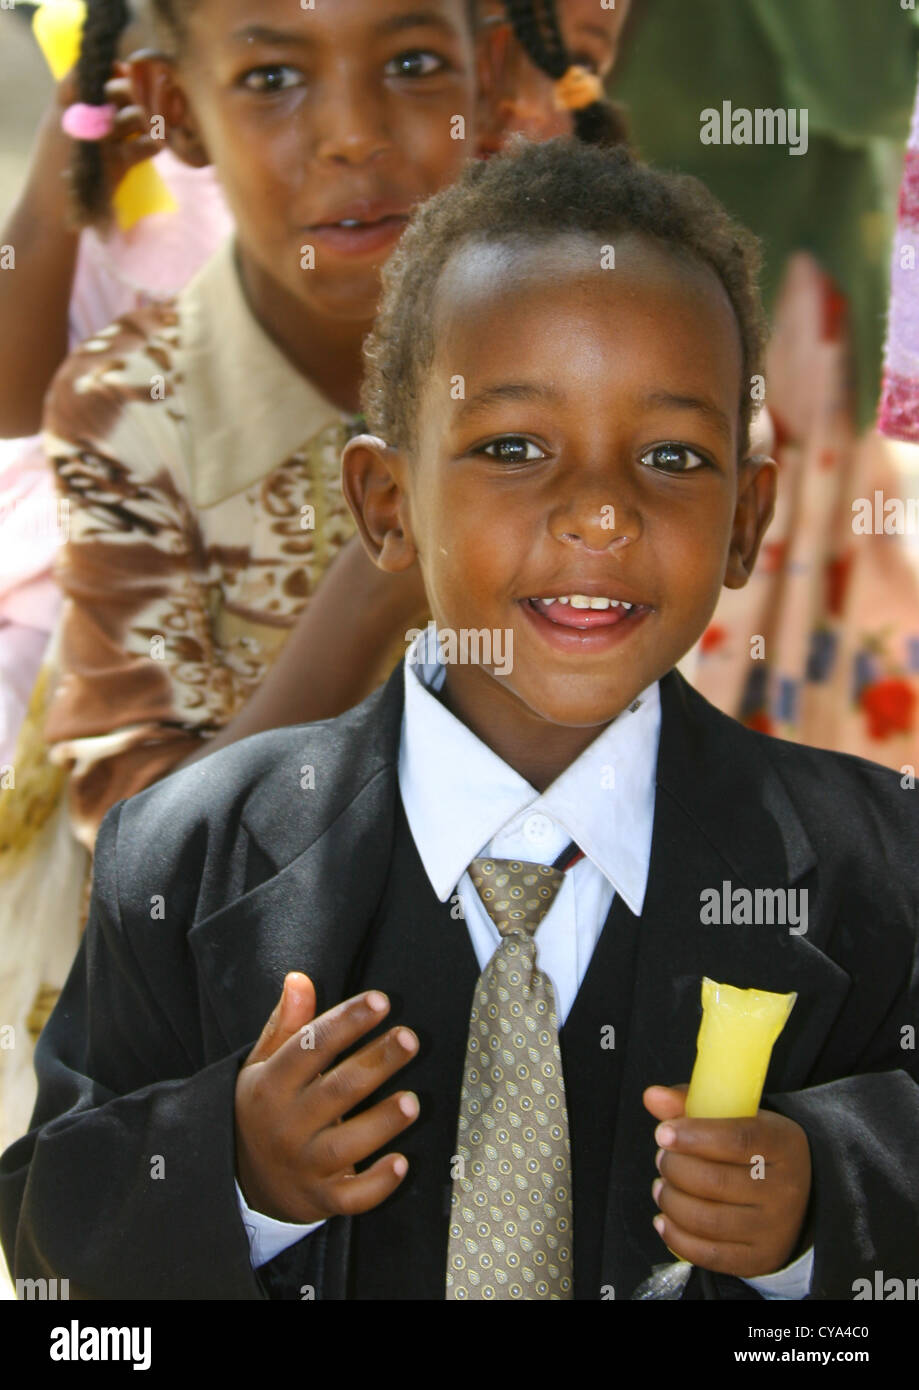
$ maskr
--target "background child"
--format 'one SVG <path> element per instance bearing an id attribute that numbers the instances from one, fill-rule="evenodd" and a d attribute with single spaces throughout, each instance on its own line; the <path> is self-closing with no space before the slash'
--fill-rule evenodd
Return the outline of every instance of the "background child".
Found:
<path id="1" fill-rule="evenodd" d="M 357 1297 L 626 1298 L 670 1248 L 702 1267 L 695 1293 L 728 1297 L 738 1276 L 765 1296 L 845 1298 L 868 1267 L 901 1277 L 913 1266 L 919 1107 L 915 1054 L 900 1049 L 901 1024 L 915 1014 L 917 800 L 885 768 L 754 734 L 708 705 L 672 668 L 708 623 L 721 589 L 746 583 L 774 505 L 775 465 L 746 455 L 751 400 L 745 385 L 762 352 L 753 250 L 700 185 L 650 173 L 625 155 L 552 141 L 477 165 L 420 212 L 386 272 L 385 301 L 367 350 L 366 435 L 349 442 L 344 487 L 369 552 L 387 573 L 420 567 L 439 633 L 510 633 L 514 662 L 452 661 L 421 639 L 381 692 L 337 720 L 249 739 L 209 759 L 206 795 L 189 769 L 111 811 L 99 832 L 91 919 L 75 968 L 38 1048 L 41 1088 L 34 1129 L 0 1161 L 0 1226 L 20 1276 L 65 1271 L 82 1297 Z M 742 1121 L 687 1121 L 678 1090 L 651 1083 L 689 1075 L 702 975 L 799 995 L 773 1056 L 763 1109 Z M 745 884 L 810 892 L 807 940 L 781 923 L 706 924 L 699 894 L 729 873 Z M 552 889 L 533 947 L 490 903 L 485 878 L 520 861 Z M 476 1010 L 503 967 L 511 1012 Z M 302 798 L 290 781 L 307 757 L 315 774 Z M 754 1187 L 749 1156 L 762 1155 L 769 1179 Z M 152 1180 L 150 1153 L 166 1164 L 167 1182 Z M 284 995 L 252 1048 L 285 975 Z M 165 905 L 151 931 L 150 897 Z M 525 971 L 533 993 L 512 998 Z"/>
<path id="2" fill-rule="evenodd" d="M 355 545 L 347 551 L 322 604 L 307 602 L 352 531 L 337 486 L 337 448 L 358 405 L 361 341 L 373 317 L 380 269 L 414 204 L 457 174 L 471 141 L 453 139 L 453 115 L 471 120 L 475 92 L 469 7 L 464 0 L 444 0 L 431 24 L 405 29 L 406 2 L 298 12 L 290 23 L 286 4 L 258 17 L 278 38 L 234 38 L 240 18 L 205 0 L 180 13 L 163 0 L 156 11 L 168 26 L 176 58 L 140 60 L 133 69 L 148 110 L 162 112 L 176 153 L 195 166 L 213 160 L 237 225 L 234 250 L 225 247 L 179 309 L 130 322 L 73 359 L 49 398 L 45 435 L 62 494 L 81 506 L 58 574 L 70 604 L 64 641 L 77 660 L 64 659 L 64 680 L 46 726 L 49 740 L 76 763 L 71 788 L 77 833 L 88 843 L 107 806 L 180 762 L 255 729 L 340 709 L 361 695 L 421 596 L 378 581 Z M 132 580 L 154 566 L 159 577 L 153 590 Z M 295 659 L 274 664 L 292 634 Z M 150 652 L 155 634 L 163 636 L 163 653 Z M 117 731 L 114 745 L 91 742 Z"/>
<path id="3" fill-rule="evenodd" d="M 47 400 L 44 439 L 70 526 L 55 569 L 65 602 L 16 752 L 17 784 L 0 802 L 4 953 L 14 963 L 9 1012 L 23 1043 L 3 1072 L 18 1097 L 1 1107 L 7 1136 L 26 1123 L 18 1081 L 28 1063 L 27 1024 L 36 1032 L 75 949 L 96 830 L 109 805 L 215 748 L 261 729 L 338 712 L 362 697 L 392 662 L 388 655 L 424 602 L 419 583 L 378 573 L 357 542 L 338 479 L 341 447 L 356 424 L 363 338 L 372 323 L 383 264 L 415 204 L 451 180 L 474 149 L 476 88 L 473 8 L 468 0 L 439 0 L 420 14 L 412 0 L 363 0 L 309 11 L 280 1 L 230 11 L 218 0 L 182 5 L 157 0 L 165 56 L 148 54 L 132 63 L 132 78 L 145 110 L 163 116 L 172 152 L 191 168 L 215 167 L 237 228 L 178 299 L 129 314 L 86 342 L 59 371 Z M 90 8 L 83 49 L 98 93 L 115 56 L 125 6 L 95 3 Z M 103 153 L 95 147 L 80 155 L 86 214 L 95 214 L 104 182 Z M 43 986 L 36 1013 L 34 991 L 19 993 L 24 960 Z"/>
<path id="4" fill-rule="evenodd" d="M 490 97 L 483 114 L 480 147 L 485 154 L 501 149 L 509 136 L 517 132 L 537 141 L 572 132 L 572 114 L 557 99 L 555 83 L 574 64 L 606 85 L 613 71 L 631 8 L 631 0 L 621 0 L 612 8 L 602 8 L 592 0 L 561 0 L 544 5 L 541 0 L 480 0 L 480 22 L 487 39 L 483 46 L 483 86 Z M 626 135 L 625 112 L 604 100 L 598 118 L 592 111 L 581 131 L 585 138 L 591 138 L 589 123 L 597 118 L 604 123 L 611 140 L 624 141 Z"/>
<path id="5" fill-rule="evenodd" d="M 155 210 L 130 225 L 102 229 L 86 223 L 86 208 L 75 221 L 68 177 L 76 145 L 60 126 L 63 113 L 77 100 L 98 99 L 98 73 L 71 71 L 58 85 L 40 125 L 24 187 L 0 234 L 0 244 L 15 248 L 16 273 L 0 276 L 0 519 L 4 542 L 0 559 L 0 765 L 12 763 L 16 738 L 61 600 L 50 571 L 64 528 L 39 435 L 43 399 L 53 376 L 69 350 L 129 310 L 174 296 L 231 231 L 232 223 L 212 168 L 192 169 L 150 136 L 146 113 L 133 101 L 126 63 L 117 62 L 107 69 L 103 95 L 116 111 L 110 136 L 92 147 L 106 195 L 114 191 L 129 171 L 149 158 L 176 205 L 170 210 Z M 119 51 L 126 54 L 151 35 L 142 23 L 131 23 L 122 36 Z"/>

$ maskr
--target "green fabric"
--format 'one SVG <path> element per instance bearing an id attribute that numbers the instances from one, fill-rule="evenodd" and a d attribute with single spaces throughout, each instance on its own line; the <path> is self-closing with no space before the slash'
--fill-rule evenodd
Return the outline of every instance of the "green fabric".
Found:
<path id="1" fill-rule="evenodd" d="M 789 255 L 799 249 L 810 251 L 841 288 L 849 303 L 855 360 L 859 426 L 868 425 L 875 414 L 879 390 L 897 186 L 915 93 L 919 36 L 916 10 L 902 9 L 897 0 L 641 0 L 630 41 L 610 93 L 630 108 L 633 141 L 651 163 L 701 177 L 732 213 L 763 238 L 765 260 L 763 290 L 770 308 Z M 808 138 L 806 154 L 792 154 L 786 146 L 701 144 L 701 111 L 728 101 L 736 109 L 807 108 Z"/>

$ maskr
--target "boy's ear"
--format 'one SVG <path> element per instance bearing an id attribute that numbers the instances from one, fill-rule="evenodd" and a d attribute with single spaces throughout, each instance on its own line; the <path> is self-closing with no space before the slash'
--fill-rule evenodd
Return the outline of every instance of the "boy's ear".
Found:
<path id="1" fill-rule="evenodd" d="M 363 434 L 349 441 L 342 455 L 342 486 L 345 497 L 354 516 L 365 548 L 375 564 L 386 572 L 401 573 L 411 568 L 417 559 L 408 513 L 408 500 L 404 489 L 409 463 L 404 453 L 389 446 L 377 436 Z"/>
<path id="2" fill-rule="evenodd" d="M 773 458 L 762 454 L 750 454 L 740 462 L 738 496 L 730 548 L 724 582 L 725 587 L 735 589 L 744 587 L 752 574 L 761 543 L 774 514 L 777 486 L 777 464 Z"/>
<path id="3" fill-rule="evenodd" d="M 150 122 L 152 136 L 167 143 L 176 156 L 192 167 L 204 167 L 212 162 L 197 128 L 194 116 L 184 90 L 178 80 L 174 63 L 164 54 L 152 49 L 142 49 L 132 54 L 128 62 L 132 84 L 137 102 L 144 107 Z"/>

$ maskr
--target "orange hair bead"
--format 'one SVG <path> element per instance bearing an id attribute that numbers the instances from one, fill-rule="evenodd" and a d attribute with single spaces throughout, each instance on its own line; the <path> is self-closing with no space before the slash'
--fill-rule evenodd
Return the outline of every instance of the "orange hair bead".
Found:
<path id="1" fill-rule="evenodd" d="M 555 103 L 558 109 L 576 110 L 602 100 L 604 96 L 603 84 L 598 76 L 581 65 L 572 65 L 561 78 L 554 83 Z"/>

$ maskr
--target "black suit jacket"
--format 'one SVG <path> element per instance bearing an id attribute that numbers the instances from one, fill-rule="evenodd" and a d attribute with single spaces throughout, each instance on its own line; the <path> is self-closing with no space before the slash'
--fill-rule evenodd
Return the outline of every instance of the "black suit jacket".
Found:
<path id="1" fill-rule="evenodd" d="M 302 969 L 316 981 L 319 1011 L 338 1001 L 380 893 L 390 853 L 403 696 L 401 667 L 383 688 L 339 719 L 264 733 L 225 748 L 111 809 L 98 833 L 90 920 L 73 971 L 35 1052 L 40 1091 L 30 1131 L 0 1160 L 0 1233 L 15 1277 L 69 1277 L 72 1297 L 244 1299 L 299 1295 L 304 1284 L 321 1297 L 344 1297 L 351 1222 L 338 1217 L 260 1272 L 253 1272 L 234 1190 L 234 1091 L 237 1072 L 276 1002 L 287 970 Z M 689 1080 L 699 1019 L 701 977 L 798 994 L 797 1005 L 775 1049 L 763 1104 L 796 1120 L 807 1132 L 813 1157 L 815 1205 L 814 1297 L 851 1298 L 856 1277 L 919 1277 L 919 1065 L 907 1029 L 919 1023 L 919 792 L 902 788 L 897 774 L 869 762 L 757 735 L 713 708 L 674 670 L 661 680 L 662 720 L 650 871 L 634 980 L 634 999 L 605 1205 L 604 1278 L 622 1299 L 668 1255 L 652 1227 L 653 1121 L 640 1102 L 645 1085 Z M 727 882 L 733 886 L 808 889 L 807 934 L 778 925 L 700 924 L 700 892 Z"/>

